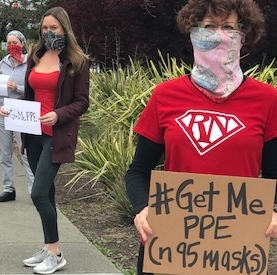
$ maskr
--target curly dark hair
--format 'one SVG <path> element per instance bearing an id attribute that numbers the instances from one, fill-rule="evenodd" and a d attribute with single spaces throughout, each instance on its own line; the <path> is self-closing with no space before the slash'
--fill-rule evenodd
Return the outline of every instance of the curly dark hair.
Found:
<path id="1" fill-rule="evenodd" d="M 245 35 L 246 40 L 245 43 L 249 45 L 254 44 L 265 34 L 265 21 L 264 16 L 261 10 L 256 3 L 252 0 L 189 0 L 187 4 L 183 6 L 177 15 L 177 25 L 179 29 L 182 33 L 188 32 L 192 27 L 197 26 L 197 23 L 203 19 L 207 15 L 219 16 L 225 19 L 229 16 L 232 11 L 236 12 L 238 16 L 238 20 L 243 24 L 242 31 Z"/>

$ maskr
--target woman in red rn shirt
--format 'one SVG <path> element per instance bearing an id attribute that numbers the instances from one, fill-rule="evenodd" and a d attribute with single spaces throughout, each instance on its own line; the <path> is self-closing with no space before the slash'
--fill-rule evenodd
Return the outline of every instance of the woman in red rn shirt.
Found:
<path id="1" fill-rule="evenodd" d="M 126 175 L 126 188 L 136 215 L 134 223 L 141 236 L 142 243 L 146 241 L 148 236 L 152 234 L 152 230 L 148 222 L 148 204 L 150 173 L 158 163 L 163 153 L 165 157 L 164 168 L 168 171 L 250 177 L 258 177 L 262 171 L 262 177 L 277 179 L 277 90 L 269 85 L 244 76 L 240 67 L 240 49 L 246 42 L 250 45 L 258 41 L 264 31 L 264 18 L 256 3 L 251 0 L 190 0 L 179 12 L 177 18 L 178 27 L 183 32 L 189 32 L 193 48 L 194 62 L 191 74 L 167 81 L 158 85 L 154 90 L 148 103 L 135 126 L 135 132 L 139 135 L 138 142 L 134 159 Z M 272 210 L 272 221 L 264 234 L 268 237 L 277 237 L 277 214 Z M 141 245 L 138 263 L 137 274 L 147 274 L 142 272 L 144 247 Z M 277 202 L 277 195 L 275 202 L 271 202 L 274 210 Z M 205 271 L 199 271 L 199 274 L 205 274 Z"/>
<path id="2" fill-rule="evenodd" d="M 79 46 L 74 36 L 68 15 L 62 7 L 55 7 L 46 11 L 42 18 L 39 31 L 39 41 L 33 45 L 28 56 L 24 99 L 41 102 L 41 117 L 42 135 L 34 135 L 26 134 L 22 137 L 24 146 L 27 150 L 28 161 L 35 177 L 31 193 L 31 197 L 40 215 L 44 236 L 44 248 L 22 262 L 27 266 L 33 267 L 33 272 L 41 274 L 51 274 L 65 266 L 66 261 L 60 250 L 55 199 L 55 191 L 54 180 L 61 163 L 74 162 L 74 154 L 77 141 L 79 118 L 87 109 L 89 105 L 89 76 L 88 59 Z"/>

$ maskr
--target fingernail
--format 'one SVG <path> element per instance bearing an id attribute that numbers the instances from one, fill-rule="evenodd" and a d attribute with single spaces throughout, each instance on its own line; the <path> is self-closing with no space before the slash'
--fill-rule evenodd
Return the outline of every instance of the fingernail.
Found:
<path id="1" fill-rule="evenodd" d="M 141 237 L 140 236 L 140 240 L 143 246 L 145 245 L 146 240 L 145 240 Z"/>

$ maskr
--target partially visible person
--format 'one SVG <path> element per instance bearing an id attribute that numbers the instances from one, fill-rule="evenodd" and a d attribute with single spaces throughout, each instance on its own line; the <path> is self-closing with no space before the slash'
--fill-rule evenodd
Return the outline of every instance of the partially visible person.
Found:
<path id="1" fill-rule="evenodd" d="M 253 0 L 190 0 L 179 12 L 177 18 L 178 27 L 183 32 L 189 32 L 193 47 L 194 63 L 191 74 L 167 81 L 158 85 L 154 90 L 134 129 L 138 136 L 138 141 L 134 158 L 126 174 L 126 189 L 136 215 L 133 221 L 142 239 L 138 260 L 137 274 L 151 274 L 143 272 L 143 260 L 144 248 L 143 244 L 152 233 L 148 218 L 148 202 L 150 179 L 150 174 L 164 154 L 164 170 L 169 171 L 249 177 L 258 177 L 262 171 L 262 177 L 267 178 L 277 179 L 277 90 L 272 86 L 243 75 L 240 65 L 240 51 L 245 42 L 253 46 L 264 33 L 264 17 L 260 9 Z M 277 195 L 272 203 L 272 217 L 264 236 L 277 238 Z M 199 273 L 205 274 L 204 270 Z"/>
<path id="2" fill-rule="evenodd" d="M 8 54 L 0 61 L 0 73 L 10 76 L 7 82 L 7 89 L 8 95 L 7 97 L 17 99 L 23 96 L 24 90 L 24 83 L 27 65 L 27 56 L 24 52 L 26 41 L 25 37 L 19 30 L 12 30 L 7 35 L 7 50 Z M 14 145 L 13 141 L 15 140 L 17 146 L 20 151 L 21 145 L 21 137 L 19 132 L 5 130 L 4 123 L 4 118 L 0 108 L 0 159 L 2 171 L 3 183 L 3 192 L 0 196 L 0 202 L 12 201 L 16 199 L 16 191 L 14 181 L 14 169 L 12 159 L 14 149 Z M 26 153 L 20 155 L 24 168 L 28 185 L 28 191 L 30 195 L 34 178 L 27 159 Z M 5 96 L 0 96 L 0 106 L 3 106 Z"/>

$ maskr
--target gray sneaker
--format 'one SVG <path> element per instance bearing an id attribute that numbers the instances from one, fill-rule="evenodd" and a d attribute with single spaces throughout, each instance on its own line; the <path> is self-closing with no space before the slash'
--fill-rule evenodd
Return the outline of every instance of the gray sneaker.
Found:
<path id="1" fill-rule="evenodd" d="M 23 260 L 23 264 L 26 266 L 30 267 L 34 267 L 40 263 L 44 261 L 43 260 L 47 257 L 48 253 L 48 252 L 44 247 L 43 249 L 37 252 L 31 257 L 27 259 Z"/>
<path id="2" fill-rule="evenodd" d="M 66 260 L 64 258 L 62 253 L 61 256 L 57 256 L 57 255 L 52 253 L 48 251 L 48 254 L 46 258 L 40 263 L 34 267 L 33 271 L 34 273 L 43 274 L 51 274 L 58 270 L 62 269 L 66 264 Z"/>

